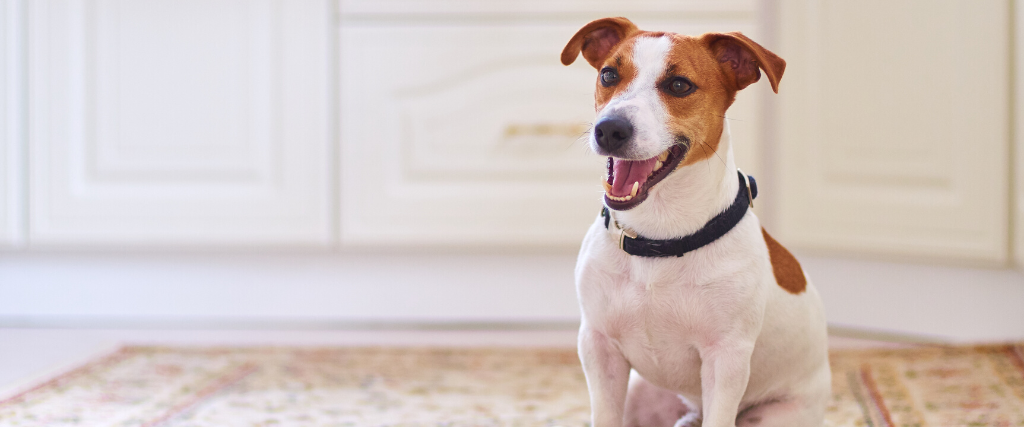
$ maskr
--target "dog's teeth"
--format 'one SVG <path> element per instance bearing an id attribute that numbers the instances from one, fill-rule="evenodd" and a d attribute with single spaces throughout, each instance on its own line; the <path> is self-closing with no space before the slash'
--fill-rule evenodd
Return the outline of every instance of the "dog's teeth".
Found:
<path id="1" fill-rule="evenodd" d="M 669 152 L 665 151 L 658 156 L 659 160 L 663 162 L 667 159 L 669 154 L 667 153 Z"/>
<path id="2" fill-rule="evenodd" d="M 622 202 L 630 200 L 632 198 L 631 196 L 619 197 L 610 194 L 606 194 L 606 195 L 610 200 Z"/>
<path id="3" fill-rule="evenodd" d="M 654 170 L 656 171 L 660 169 L 663 165 L 662 161 L 659 160 L 655 162 L 655 165 Z"/>
<path id="4" fill-rule="evenodd" d="M 612 187 L 613 186 L 606 181 L 603 182 L 603 183 L 605 191 L 607 192 L 611 190 Z"/>
<path id="5" fill-rule="evenodd" d="M 630 197 L 636 196 L 637 193 L 640 185 L 639 182 L 634 182 L 634 184 L 631 191 Z"/>

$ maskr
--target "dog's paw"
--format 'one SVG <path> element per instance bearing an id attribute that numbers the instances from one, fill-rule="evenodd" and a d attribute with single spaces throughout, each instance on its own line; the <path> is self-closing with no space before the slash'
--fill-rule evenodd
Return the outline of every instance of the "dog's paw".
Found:
<path id="1" fill-rule="evenodd" d="M 702 423 L 702 418 L 701 414 L 697 411 L 693 411 L 686 414 L 675 423 L 673 427 L 701 427 Z"/>

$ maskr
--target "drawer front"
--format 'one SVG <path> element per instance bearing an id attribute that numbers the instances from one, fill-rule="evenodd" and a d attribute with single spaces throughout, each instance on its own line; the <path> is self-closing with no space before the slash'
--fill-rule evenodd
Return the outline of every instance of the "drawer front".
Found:
<path id="1" fill-rule="evenodd" d="M 594 116 L 593 92 L 596 73 L 582 58 L 567 68 L 558 59 L 563 46 L 585 20 L 558 20 L 551 22 L 404 21 L 383 19 L 370 22 L 357 20 L 343 21 L 341 36 L 341 241 L 348 245 L 577 245 L 600 209 L 605 159 L 589 152 L 585 139 Z M 689 21 L 635 20 L 640 27 L 694 34 L 715 30 L 737 30 L 753 33 L 752 19 L 716 20 L 700 18 Z M 755 92 L 742 98 L 729 115 L 744 118 L 733 122 L 736 139 L 753 139 L 759 125 Z"/>

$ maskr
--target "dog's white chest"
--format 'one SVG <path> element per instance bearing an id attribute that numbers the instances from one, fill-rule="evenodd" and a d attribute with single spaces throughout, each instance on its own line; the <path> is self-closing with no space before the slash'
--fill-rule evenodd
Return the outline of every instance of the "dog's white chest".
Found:
<path id="1" fill-rule="evenodd" d="M 758 292 L 758 277 L 750 275 L 750 259 L 758 259 L 739 252 L 731 257 L 713 247 L 681 258 L 646 258 L 629 256 L 614 245 L 614 239 L 608 239 L 602 223 L 597 223 L 585 241 L 577 272 L 578 293 L 587 325 L 614 340 L 633 368 L 644 377 L 655 381 L 665 379 L 661 386 L 699 397 L 701 360 L 697 348 L 708 345 L 708 340 L 730 335 L 724 330 L 742 327 L 742 312 L 752 306 Z M 747 227 L 737 227 L 738 235 Z"/>
<path id="2" fill-rule="evenodd" d="M 696 287 L 688 284 L 672 283 L 641 273 L 639 280 L 625 280 L 617 287 L 598 292 L 593 296 L 606 300 L 604 310 L 595 310 L 594 316 L 588 316 L 588 321 L 614 339 L 633 368 L 646 378 L 683 380 L 662 386 L 691 394 L 700 392 L 699 374 L 701 359 L 696 349 L 698 339 L 711 333 L 701 322 L 692 322 L 690 318 L 709 318 L 709 313 L 703 313 Z M 596 303 L 583 291 L 582 298 Z"/>

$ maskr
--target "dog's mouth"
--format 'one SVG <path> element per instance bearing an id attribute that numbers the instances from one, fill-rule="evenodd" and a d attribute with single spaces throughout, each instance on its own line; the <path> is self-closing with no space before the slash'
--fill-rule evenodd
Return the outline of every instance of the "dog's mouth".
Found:
<path id="1" fill-rule="evenodd" d="M 684 145 L 677 144 L 664 151 L 657 156 L 644 160 L 628 160 L 612 157 L 608 157 L 608 174 L 604 186 L 606 192 L 605 197 L 605 203 L 609 208 L 619 211 L 627 210 L 637 206 L 646 199 L 651 188 L 671 173 L 683 158 L 686 150 Z"/>

